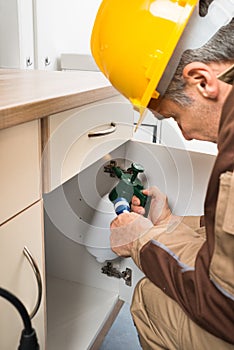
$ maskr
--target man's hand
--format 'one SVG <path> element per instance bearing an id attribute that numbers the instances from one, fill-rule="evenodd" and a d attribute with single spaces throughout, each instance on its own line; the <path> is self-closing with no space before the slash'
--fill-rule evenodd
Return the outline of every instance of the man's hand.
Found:
<path id="1" fill-rule="evenodd" d="M 111 232 L 110 241 L 112 250 L 118 255 L 122 256 L 127 257 L 131 256 L 131 252 L 133 245 L 134 241 L 143 235 L 153 226 L 151 221 L 146 218 L 142 216 L 132 212 L 133 213 L 123 213 L 118 216 L 112 221 L 111 226 Z"/>
<path id="2" fill-rule="evenodd" d="M 152 197 L 151 202 L 148 218 L 152 221 L 153 225 L 158 225 L 170 219 L 172 215 L 171 211 L 168 205 L 168 201 L 166 195 L 161 192 L 158 188 L 154 186 L 146 190 L 141 191 L 147 195 Z M 135 196 L 133 196 L 132 201 L 132 205 L 131 207 L 132 211 L 139 214 L 144 215 L 145 211 L 145 209 L 144 208 L 140 206 L 140 199 Z"/>
<path id="3" fill-rule="evenodd" d="M 168 205 L 168 201 L 166 196 L 156 187 L 153 187 L 146 190 L 141 191 L 145 194 L 152 197 L 151 202 L 148 218 L 143 217 L 145 210 L 140 204 L 140 199 L 133 195 L 132 202 L 132 213 L 125 213 L 121 214 L 114 219 L 111 224 L 111 232 L 110 241 L 112 250 L 118 255 L 122 256 L 127 257 L 131 256 L 131 252 L 133 247 L 133 243 L 138 239 L 143 236 L 145 240 L 152 238 L 150 234 L 148 236 L 147 233 L 151 227 L 162 224 L 173 224 L 176 219 L 172 214 L 170 209 Z"/>

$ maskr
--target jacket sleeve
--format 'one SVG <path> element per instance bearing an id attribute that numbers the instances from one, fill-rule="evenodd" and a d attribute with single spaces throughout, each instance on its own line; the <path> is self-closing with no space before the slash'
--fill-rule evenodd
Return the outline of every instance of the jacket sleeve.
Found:
<path id="1" fill-rule="evenodd" d="M 136 241 L 134 243 L 132 251 L 132 257 L 135 263 L 142 269 L 141 258 L 141 252 L 146 245 L 152 244 L 156 251 L 159 246 L 172 256 L 177 257 L 180 262 L 189 266 L 193 268 L 195 261 L 197 252 L 203 244 L 205 240 L 204 230 L 200 228 L 200 217 L 176 217 L 168 223 L 163 223 L 159 225 L 152 227 L 145 235 L 141 237 Z"/>

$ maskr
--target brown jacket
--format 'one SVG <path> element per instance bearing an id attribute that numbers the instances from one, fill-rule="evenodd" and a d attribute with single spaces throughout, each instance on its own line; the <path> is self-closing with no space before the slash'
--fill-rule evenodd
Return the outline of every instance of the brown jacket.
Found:
<path id="1" fill-rule="evenodd" d="M 234 344 L 234 177 L 233 173 L 234 167 L 234 87 L 227 99 L 223 108 L 219 129 L 218 146 L 219 152 L 209 182 L 205 204 L 205 217 L 206 239 L 197 253 L 194 268 L 187 268 L 180 263 L 177 257 L 162 244 L 157 244 L 152 240 L 143 246 L 139 255 L 140 265 L 146 276 L 169 296 L 177 301 L 190 318 L 204 329 L 229 343 Z"/>

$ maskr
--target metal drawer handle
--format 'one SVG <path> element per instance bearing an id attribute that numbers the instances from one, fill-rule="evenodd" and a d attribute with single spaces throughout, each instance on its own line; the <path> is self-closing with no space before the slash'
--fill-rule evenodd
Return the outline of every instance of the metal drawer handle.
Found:
<path id="1" fill-rule="evenodd" d="M 38 294 L 37 301 L 30 315 L 30 319 L 32 319 L 36 314 L 40 306 L 42 298 L 42 281 L 39 269 L 31 253 L 27 247 L 25 246 L 23 250 L 23 252 L 25 256 L 29 262 L 33 270 L 36 277 L 38 288 Z"/>
<path id="2" fill-rule="evenodd" d="M 110 127 L 108 129 L 97 131 L 90 132 L 88 135 L 88 137 L 95 137 L 107 135 L 112 133 L 116 131 L 116 124 L 112 122 L 111 121 Z"/>

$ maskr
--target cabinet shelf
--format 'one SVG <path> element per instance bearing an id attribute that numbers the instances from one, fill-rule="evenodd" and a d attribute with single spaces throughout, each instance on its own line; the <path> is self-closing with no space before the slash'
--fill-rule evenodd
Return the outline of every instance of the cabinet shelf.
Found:
<path id="1" fill-rule="evenodd" d="M 75 282 L 59 279 L 49 275 L 47 278 L 47 291 L 48 313 L 48 338 L 47 340 L 48 350 L 65 350 L 63 349 L 75 350 L 79 349 L 88 350 L 91 346 L 113 309 L 118 299 L 117 293 L 87 286 Z"/>

